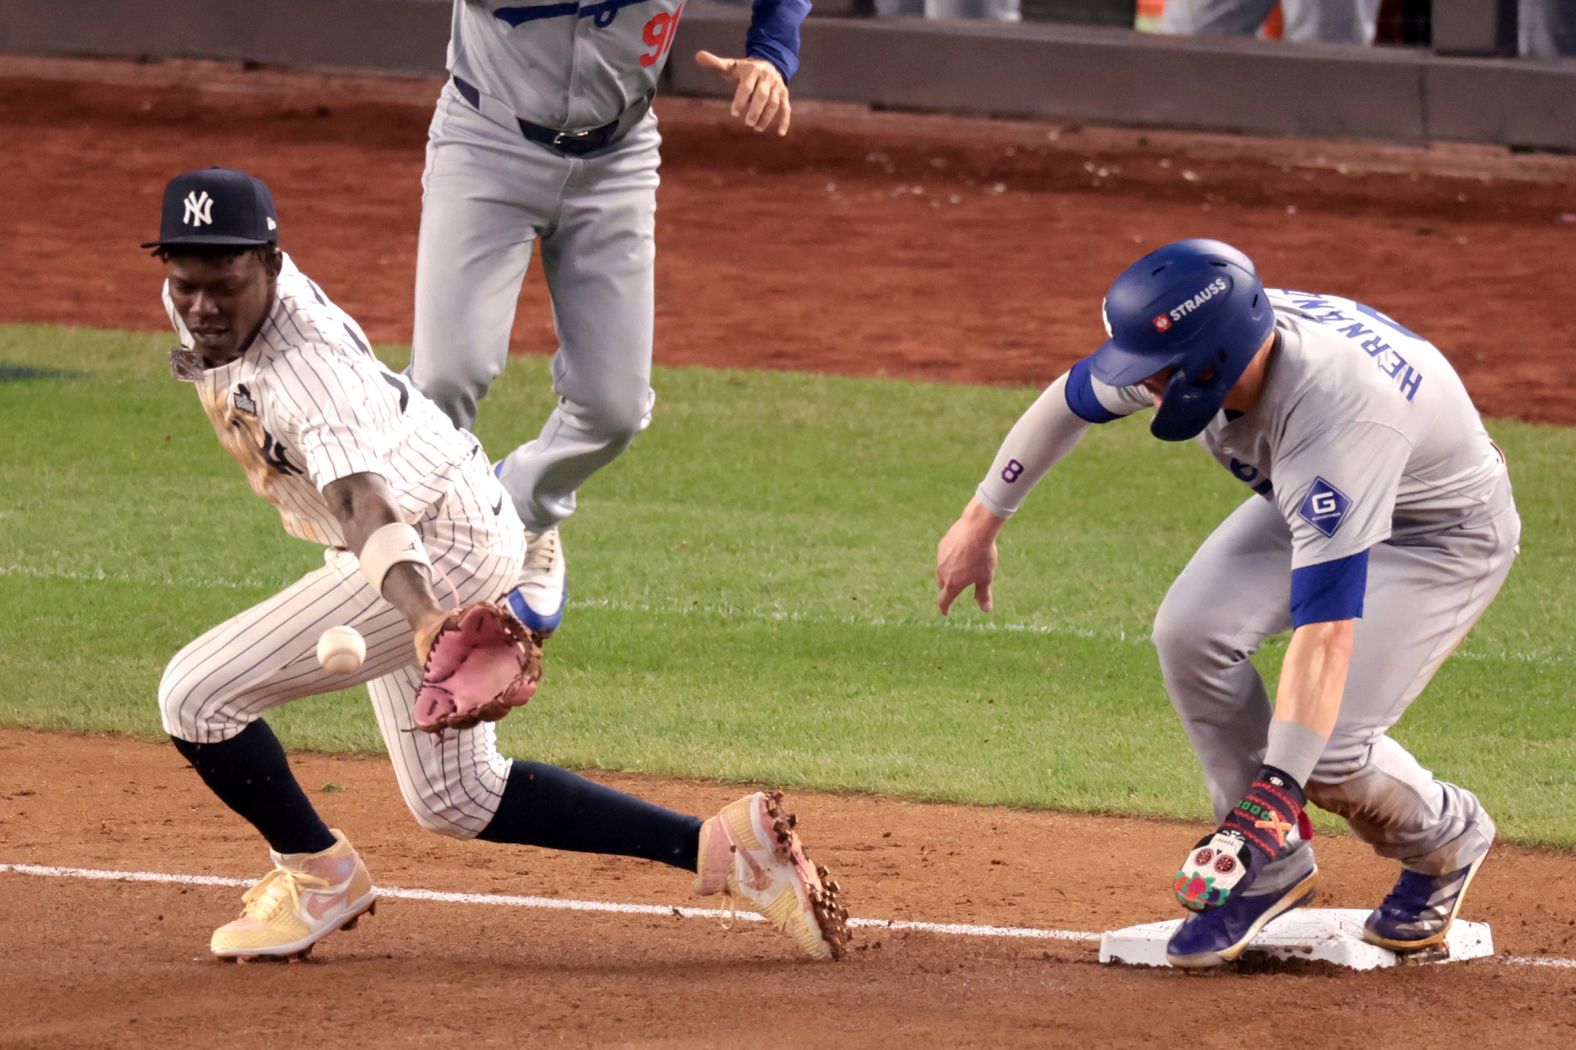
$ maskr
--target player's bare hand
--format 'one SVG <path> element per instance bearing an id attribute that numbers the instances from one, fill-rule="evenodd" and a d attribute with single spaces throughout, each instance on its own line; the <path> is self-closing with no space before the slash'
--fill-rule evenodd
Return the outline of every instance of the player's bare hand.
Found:
<path id="1" fill-rule="evenodd" d="M 938 606 L 941 613 L 946 616 L 956 598 L 972 585 L 976 602 L 982 611 L 991 611 L 993 604 L 991 589 L 998 561 L 998 553 L 995 538 L 1005 520 L 992 514 L 976 500 L 972 500 L 964 512 L 939 542 L 937 552 L 936 582 L 939 590 Z"/>
<path id="2" fill-rule="evenodd" d="M 759 133 L 766 131 L 775 123 L 778 136 L 786 135 L 790 126 L 791 108 L 788 88 L 780 71 L 771 62 L 754 58 L 723 58 L 704 50 L 696 53 L 695 61 L 703 68 L 715 71 L 737 86 L 730 110 L 734 117 L 743 116 L 746 125 Z"/>

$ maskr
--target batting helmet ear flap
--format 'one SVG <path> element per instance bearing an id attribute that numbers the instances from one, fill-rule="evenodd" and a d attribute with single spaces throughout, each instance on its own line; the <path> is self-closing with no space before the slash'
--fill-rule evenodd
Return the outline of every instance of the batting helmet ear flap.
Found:
<path id="1" fill-rule="evenodd" d="M 1130 265 L 1110 286 L 1102 311 L 1111 338 L 1090 358 L 1091 373 L 1109 386 L 1132 386 L 1169 368 L 1176 369 L 1167 384 L 1150 430 L 1162 440 L 1186 440 L 1200 433 L 1221 408 L 1227 394 L 1273 329 L 1274 315 L 1251 261 L 1237 249 L 1218 241 L 1194 239 L 1163 246 Z"/>

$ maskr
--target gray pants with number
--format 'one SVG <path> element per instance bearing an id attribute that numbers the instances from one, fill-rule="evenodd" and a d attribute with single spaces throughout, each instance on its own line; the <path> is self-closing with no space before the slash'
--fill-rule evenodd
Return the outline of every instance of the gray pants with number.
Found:
<path id="1" fill-rule="evenodd" d="M 1311 42 L 1371 44 L 1375 37 L 1380 0 L 1280 0 L 1284 16 L 1284 40 L 1295 42 Z M 1168 0 L 1161 18 L 1160 32 L 1174 34 L 1233 35 L 1254 35 L 1273 9 L 1278 0 Z"/>
<path id="2" fill-rule="evenodd" d="M 1381 544 L 1371 550 L 1364 616 L 1356 622 L 1351 667 L 1339 717 L 1327 747 L 1305 788 L 1311 802 L 1346 819 L 1355 834 L 1382 855 L 1426 875 L 1442 874 L 1467 865 L 1487 850 L 1495 825 L 1472 792 L 1439 780 L 1387 734 L 1495 597 L 1516 555 L 1521 522 L 1508 496 L 1503 510 L 1485 527 L 1455 529 L 1414 545 Z M 1263 760 L 1272 711 L 1265 685 L 1250 660 L 1265 638 L 1290 630 L 1290 532 L 1272 502 L 1254 495 L 1225 520 L 1203 544 L 1170 589 L 1158 613 L 1153 631 L 1167 690 L 1201 763 L 1218 820 L 1242 797 Z M 1268 892 L 1285 888 L 1308 871 L 1312 848 L 1304 845 L 1266 870 L 1256 888 Z"/>
<path id="3" fill-rule="evenodd" d="M 411 379 L 460 426 L 471 428 L 479 401 L 505 366 L 516 305 L 534 243 L 539 243 L 559 344 L 551 366 L 558 403 L 537 437 L 507 455 L 499 474 L 526 526 L 537 531 L 556 524 L 575 510 L 577 488 L 594 472 L 614 459 L 650 421 L 654 293 L 654 228 L 660 137 L 651 113 L 613 147 L 585 157 L 567 157 L 529 141 L 484 95 L 484 113 L 474 108 L 448 82 L 441 93 L 429 131 L 418 246 Z"/>

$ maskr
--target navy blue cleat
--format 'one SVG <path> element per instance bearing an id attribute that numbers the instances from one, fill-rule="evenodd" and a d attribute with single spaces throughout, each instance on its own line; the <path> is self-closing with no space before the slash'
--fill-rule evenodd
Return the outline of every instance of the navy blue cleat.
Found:
<path id="1" fill-rule="evenodd" d="M 1284 891 L 1230 898 L 1221 907 L 1191 915 L 1184 920 L 1169 940 L 1166 949 L 1167 960 L 1174 968 L 1199 969 L 1217 966 L 1236 960 L 1263 928 L 1280 915 L 1311 902 L 1316 894 L 1317 869 L 1314 868 Z"/>
<path id="2" fill-rule="evenodd" d="M 1399 952 L 1422 950 L 1437 946 L 1443 942 L 1461 907 L 1467 889 L 1484 858 L 1480 857 L 1469 865 L 1441 876 L 1428 876 L 1404 868 L 1392 891 L 1364 923 L 1363 938 L 1370 943 Z"/>
<path id="3" fill-rule="evenodd" d="M 527 553 L 517 586 L 507 596 L 508 607 L 524 625 L 543 637 L 552 634 L 561 624 L 567 599 L 566 563 L 557 528 L 552 527 L 539 533 L 526 529 Z"/>

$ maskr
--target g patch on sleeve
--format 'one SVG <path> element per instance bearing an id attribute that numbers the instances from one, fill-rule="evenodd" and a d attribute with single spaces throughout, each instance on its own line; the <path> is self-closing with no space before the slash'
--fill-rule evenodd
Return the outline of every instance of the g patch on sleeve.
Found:
<path id="1" fill-rule="evenodd" d="M 1321 476 L 1316 476 L 1298 510 L 1299 516 L 1314 528 L 1327 537 L 1333 537 L 1340 527 L 1352 505 L 1352 500 Z"/>

